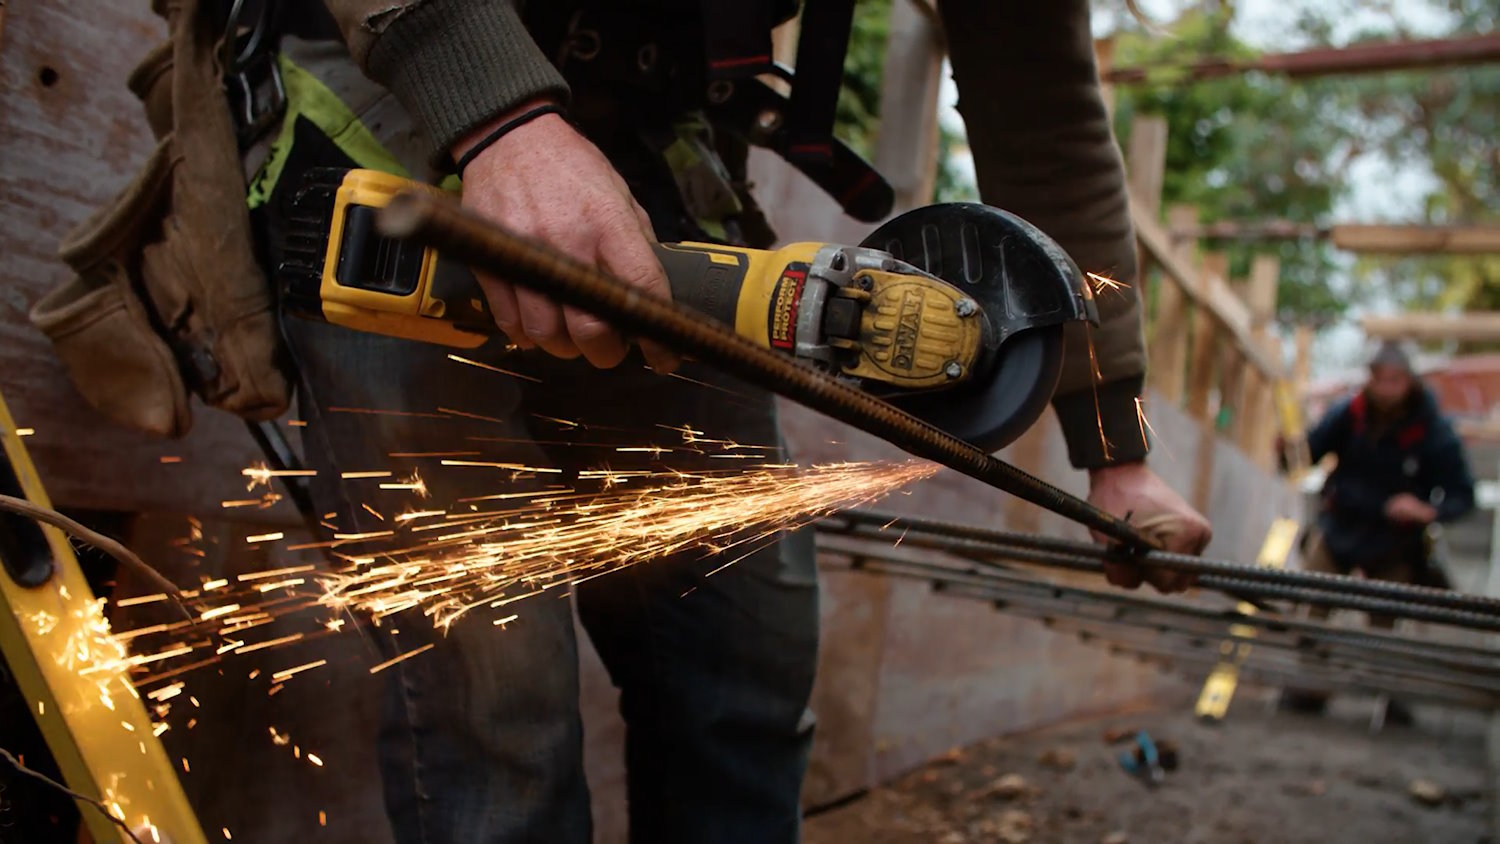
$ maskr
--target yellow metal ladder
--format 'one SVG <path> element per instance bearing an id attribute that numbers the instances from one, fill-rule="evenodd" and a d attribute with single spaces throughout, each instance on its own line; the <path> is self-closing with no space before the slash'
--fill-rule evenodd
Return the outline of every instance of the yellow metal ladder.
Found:
<path id="1" fill-rule="evenodd" d="M 0 514 L 0 649 L 70 789 L 106 807 L 79 805 L 82 819 L 95 844 L 131 842 L 126 827 L 143 843 L 205 844 L 206 839 L 144 706 L 124 669 L 122 646 L 110 635 L 102 612 L 103 602 L 94 598 L 67 537 L 55 528 L 41 526 L 21 515 Z M 0 461 L 0 492 L 49 508 L 50 503 L 4 400 L 0 395 L 0 435 L 5 459 Z"/>

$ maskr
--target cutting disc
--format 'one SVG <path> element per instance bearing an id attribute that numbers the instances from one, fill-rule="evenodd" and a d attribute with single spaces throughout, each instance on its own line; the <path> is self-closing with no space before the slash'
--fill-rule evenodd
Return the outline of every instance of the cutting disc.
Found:
<path id="1" fill-rule="evenodd" d="M 1005 211 L 974 203 L 949 203 L 919 208 L 894 218 L 868 236 L 862 245 L 882 250 L 965 291 L 978 303 L 986 321 L 985 354 L 967 382 L 946 391 L 895 396 L 891 402 L 952 434 L 992 452 L 1005 447 L 1029 429 L 1043 413 L 1058 384 L 1063 364 L 1065 323 L 1090 318 L 1093 302 L 1077 268 L 1056 244 L 1032 226 Z"/>

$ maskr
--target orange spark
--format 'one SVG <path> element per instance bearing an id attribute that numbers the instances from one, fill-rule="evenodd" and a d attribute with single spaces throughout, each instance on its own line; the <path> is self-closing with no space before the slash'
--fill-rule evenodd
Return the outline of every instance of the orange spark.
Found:
<path id="1" fill-rule="evenodd" d="M 369 669 L 369 674 L 375 674 L 403 661 L 433 648 L 436 644 L 430 643 L 378 664 Z"/>
<path id="2" fill-rule="evenodd" d="M 449 354 L 447 359 L 463 364 L 468 365 L 535 383 L 542 383 L 540 379 L 469 359 L 453 354 Z"/>
<path id="3" fill-rule="evenodd" d="M 237 575 L 236 579 L 240 582 L 269 578 L 314 571 L 317 566 L 311 565 L 296 566 L 248 573 Z"/>
<path id="4" fill-rule="evenodd" d="M 1095 293 L 1101 293 L 1107 291 L 1119 291 L 1124 289 L 1128 289 L 1130 285 L 1096 273 L 1090 272 L 1084 273 L 1092 283 Z"/>
<path id="5" fill-rule="evenodd" d="M 159 602 L 167 600 L 167 596 L 164 592 L 155 594 L 123 599 L 115 601 L 115 606 L 122 608 Z"/>
<path id="6" fill-rule="evenodd" d="M 327 659 L 320 659 L 276 672 L 272 676 L 273 682 L 282 682 L 300 673 L 326 665 Z"/>

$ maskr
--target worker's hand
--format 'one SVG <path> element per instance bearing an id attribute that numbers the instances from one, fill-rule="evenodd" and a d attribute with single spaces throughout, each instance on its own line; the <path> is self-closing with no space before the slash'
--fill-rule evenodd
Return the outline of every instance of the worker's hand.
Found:
<path id="1" fill-rule="evenodd" d="M 1090 471 L 1089 502 L 1111 514 L 1128 520 L 1158 540 L 1166 551 L 1196 555 L 1201 553 L 1213 536 L 1210 523 L 1142 462 L 1115 465 Z M 1131 589 L 1138 588 L 1143 581 L 1151 583 L 1159 592 L 1167 593 L 1183 591 L 1192 585 L 1194 578 L 1188 573 L 1117 563 L 1105 563 L 1106 577 L 1111 584 Z M 1094 539 L 1102 544 L 1109 540 L 1095 532 Z"/>
<path id="2" fill-rule="evenodd" d="M 1385 515 L 1392 521 L 1401 524 L 1426 526 L 1436 520 L 1438 510 L 1410 493 L 1400 493 L 1387 500 L 1384 509 Z"/>
<path id="3" fill-rule="evenodd" d="M 655 238 L 648 215 L 633 199 L 627 185 L 600 151 L 557 114 L 546 114 L 510 131 L 468 163 L 463 174 L 463 206 L 518 233 L 541 241 L 580 261 L 599 266 L 625 282 L 656 296 L 670 298 L 668 281 L 651 245 Z M 618 332 L 590 314 L 557 304 L 544 296 L 483 274 L 479 276 L 499 328 L 521 348 L 538 347 L 562 359 L 582 356 L 595 366 L 608 369 L 623 361 L 628 344 Z M 538 105 L 533 101 L 472 131 L 449 150 L 455 161 L 503 122 Z M 642 342 L 648 363 L 660 372 L 675 369 L 679 358 L 661 347 Z"/>

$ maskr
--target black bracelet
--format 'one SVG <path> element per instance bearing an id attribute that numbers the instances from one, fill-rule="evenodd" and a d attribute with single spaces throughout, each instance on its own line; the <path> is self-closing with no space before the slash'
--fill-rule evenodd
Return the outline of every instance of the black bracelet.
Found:
<path id="1" fill-rule="evenodd" d="M 506 135 L 518 128 L 538 118 L 548 114 L 564 114 L 561 106 L 549 103 L 535 107 L 505 122 L 488 134 L 460 157 L 456 163 L 456 171 L 461 178 L 466 167 L 476 157 Z"/>

